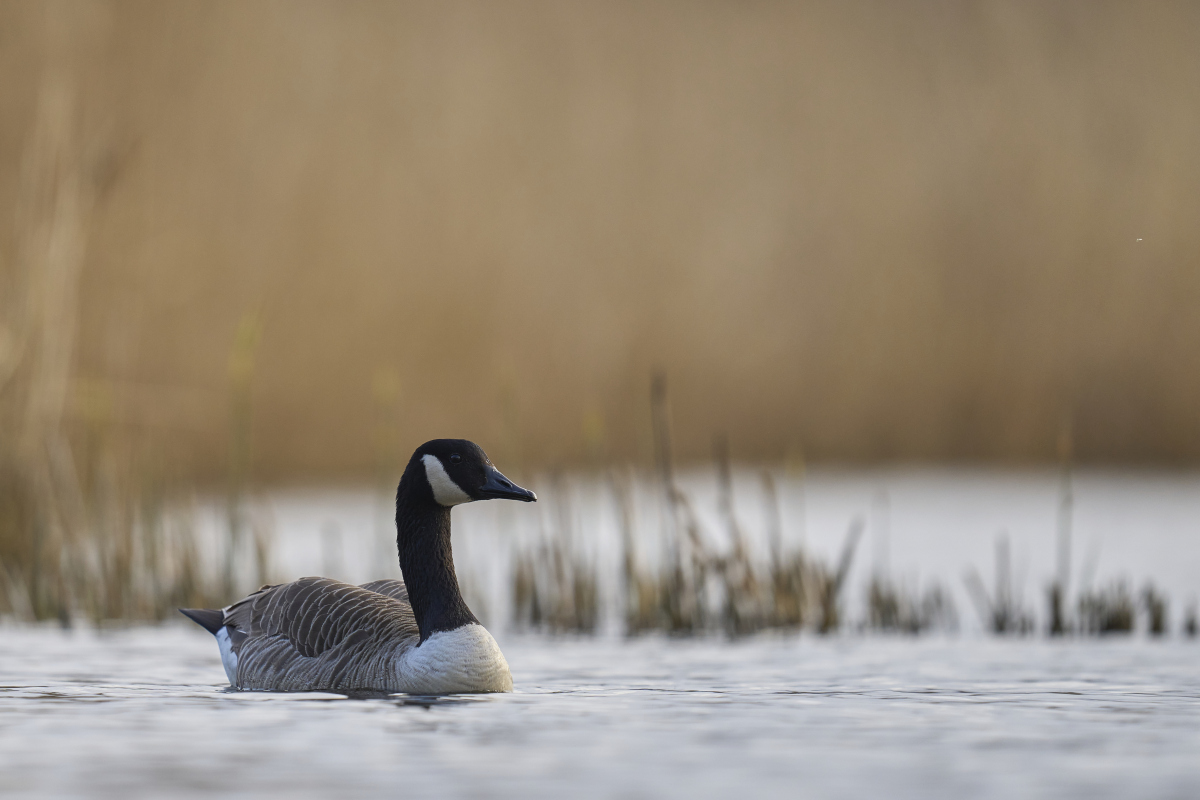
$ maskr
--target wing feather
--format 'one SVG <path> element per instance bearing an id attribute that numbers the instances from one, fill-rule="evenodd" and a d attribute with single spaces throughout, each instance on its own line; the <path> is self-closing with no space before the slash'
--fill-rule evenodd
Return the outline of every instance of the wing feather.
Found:
<path id="1" fill-rule="evenodd" d="M 382 579 L 367 583 L 362 585 L 362 588 L 381 594 L 386 595 L 401 602 L 406 605 L 410 605 L 410 602 L 406 586 L 402 580 L 394 579 Z"/>
<path id="2" fill-rule="evenodd" d="M 238 657 L 237 684 L 241 688 L 288 690 L 339 689 L 345 690 L 386 689 L 394 680 L 396 659 L 419 641 L 419 634 L 402 581 L 376 581 L 360 587 L 325 578 L 304 578 L 290 583 L 264 587 L 226 609 L 225 619 Z"/>

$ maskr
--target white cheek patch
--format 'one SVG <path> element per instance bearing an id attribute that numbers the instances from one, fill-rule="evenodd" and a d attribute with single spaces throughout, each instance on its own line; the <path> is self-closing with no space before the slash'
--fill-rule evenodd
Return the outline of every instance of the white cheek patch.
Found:
<path id="1" fill-rule="evenodd" d="M 436 502 L 444 506 L 450 506 L 470 502 L 471 498 L 462 489 L 447 473 L 441 461 L 435 456 L 427 454 L 423 456 L 422 460 L 425 466 L 427 479 L 431 487 Z"/>

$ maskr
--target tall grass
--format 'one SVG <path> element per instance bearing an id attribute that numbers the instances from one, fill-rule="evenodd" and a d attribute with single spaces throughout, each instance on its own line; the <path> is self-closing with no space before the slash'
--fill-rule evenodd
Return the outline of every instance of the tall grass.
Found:
<path id="1" fill-rule="evenodd" d="M 880 631 L 918 634 L 929 631 L 952 631 L 958 628 L 957 612 L 949 594 L 937 582 L 929 586 L 922 593 L 881 576 L 874 576 L 869 583 L 867 591 L 867 628 Z"/>
<path id="2" fill-rule="evenodd" d="M 594 633 L 597 626 L 599 606 L 595 565 L 580 549 L 570 489 L 561 473 L 552 478 L 552 531 L 541 537 L 534 549 L 516 553 L 512 577 L 514 612 L 515 619 L 525 625 L 558 633 Z"/>
<path id="3" fill-rule="evenodd" d="M 984 629 L 997 634 L 1030 634 L 1035 627 L 1032 612 L 1022 603 L 1020 587 L 1016 585 L 1012 574 L 1009 537 L 1005 532 L 997 536 L 995 546 L 995 577 L 992 592 L 987 590 L 982 579 L 974 568 L 969 569 L 965 577 L 965 584 L 978 613 Z"/>
<path id="4" fill-rule="evenodd" d="M 844 601 L 848 576 L 867 521 L 861 515 L 850 521 L 838 559 L 827 564 L 796 544 L 785 548 L 782 532 L 784 526 L 774 474 L 764 470 L 759 475 L 763 505 L 760 530 L 751 530 L 738 513 L 729 443 L 722 434 L 712 438 L 715 513 L 706 526 L 697 510 L 697 499 L 680 485 L 674 464 L 671 414 L 666 379 L 660 372 L 652 378 L 649 402 L 654 470 L 641 478 L 634 469 L 608 469 L 606 478 L 620 545 L 617 602 L 621 626 L 629 636 L 655 631 L 684 636 L 719 632 L 735 638 L 765 630 L 804 630 L 826 635 L 847 628 Z M 517 549 L 511 578 L 515 620 L 519 626 L 553 631 L 588 632 L 598 629 L 598 564 L 581 546 L 571 507 L 571 489 L 561 473 L 554 476 L 546 495 L 554 503 L 553 524 L 533 546 Z M 1126 583 L 1116 582 L 1095 592 L 1087 588 L 1089 567 L 1074 594 L 1070 590 L 1072 532 L 1074 505 L 1069 427 L 1059 441 L 1062 466 L 1055 532 L 1057 559 L 1055 577 L 1049 586 L 1046 631 L 1050 636 L 1101 635 L 1133 631 L 1141 614 L 1147 634 L 1160 637 L 1170 630 L 1167 598 L 1149 581 L 1135 600 Z M 909 634 L 958 630 L 959 616 L 950 592 L 935 580 L 922 586 L 895 579 L 879 564 L 865 586 L 865 616 L 855 624 L 865 630 Z M 1025 602 L 1021 574 L 1014 574 L 1008 533 L 1002 531 L 995 539 L 994 576 L 989 587 L 972 566 L 963 580 L 985 631 L 999 635 L 1029 635 L 1035 632 L 1035 612 Z M 658 521 L 658 531 L 639 530 L 636 486 L 649 486 Z M 660 557 L 646 559 L 642 542 L 659 542 Z M 751 541 L 765 542 L 765 559 L 755 554 Z M 1185 633 L 1195 626 L 1193 609 L 1184 624 Z"/>
<path id="5" fill-rule="evenodd" d="M 782 541 L 782 522 L 774 478 L 768 471 L 761 475 L 768 560 L 761 564 L 751 554 L 748 530 L 737 514 L 728 442 L 722 435 L 714 438 L 713 461 L 716 478 L 718 531 L 706 530 L 690 496 L 678 484 L 672 453 L 671 417 L 665 376 L 660 373 L 652 378 L 650 411 L 654 456 L 653 484 L 660 524 L 657 538 L 663 550 L 651 567 L 639 555 L 634 489 L 636 473 L 610 469 L 608 483 L 620 540 L 620 611 L 625 631 L 632 636 L 654 630 L 684 636 L 718 631 L 734 637 L 769 629 L 796 630 L 806 626 L 821 633 L 833 633 L 843 624 L 842 599 L 853 556 L 864 527 L 862 518 L 852 521 L 838 564 L 828 567 L 798 548 L 785 552 Z M 571 496 L 559 477 L 555 484 L 559 522 L 556 529 L 568 535 L 543 540 L 517 553 L 512 581 L 515 619 L 519 625 L 558 631 L 590 632 L 597 624 L 596 566 L 572 545 L 571 524 L 563 501 Z M 724 547 L 714 544 L 723 537 Z"/>
<path id="6" fill-rule="evenodd" d="M 121 431 L 110 385 L 103 380 L 83 380 L 74 368 L 80 285 L 95 205 L 103 191 L 103 177 L 74 135 L 76 104 L 72 88 L 50 75 L 40 89 L 36 123 L 30 135 L 22 170 L 19 242 L 12 284 L 17 290 L 4 299 L 4 325 L 0 351 L 0 416 L 5 434 L 0 440 L 0 614 L 24 620 L 93 621 L 159 619 L 178 605 L 203 605 L 234 590 L 235 558 L 250 534 L 245 504 L 249 450 L 249 382 L 244 343 L 236 345 L 230 372 L 234 389 L 228 521 L 230 558 L 216 587 L 206 578 L 188 513 L 170 513 L 178 504 L 160 462 Z M 267 560 L 267 541 L 258 535 L 250 548 L 261 580 Z"/>
<path id="7" fill-rule="evenodd" d="M 952 13 L 941 0 L 718 3 L 549 4 L 545 0 L 359 3 L 211 2 L 144 5 L 130 0 L 46 0 L 0 3 L 0 253 L 9 253 L 16 151 L 36 111 L 31 81 L 50 59 L 81 87 L 80 135 L 131 157 L 115 171 L 94 236 L 77 332 L 84 375 L 145 379 L 127 390 L 172 429 L 176 468 L 211 484 L 225 476 L 225 403 L 170 402 L 154 388 L 168 383 L 224 398 L 227 335 L 245 309 L 273 302 L 262 354 L 283 364 L 259 383 L 258 474 L 280 480 L 371 478 L 369 378 L 381 363 L 404 374 L 409 429 L 489 437 L 501 424 L 528 467 L 585 462 L 586 442 L 574 435 L 583 407 L 603 409 L 613 459 L 640 459 L 643 403 L 628 401 L 653 364 L 665 364 L 692 407 L 675 432 L 676 458 L 701 461 L 719 427 L 748 458 L 777 459 L 788 440 L 802 440 L 816 459 L 1047 462 L 1066 406 L 1075 410 L 1077 450 L 1082 460 L 1176 462 L 1200 457 L 1194 410 L 1199 393 L 1200 207 L 1195 3 L 975 1 Z M 502 423 L 493 397 L 502 390 L 521 406 L 524 426 Z M 113 328 L 138 345 L 116 360 L 106 346 Z"/>
<path id="8" fill-rule="evenodd" d="M 1136 614 L 1135 603 L 1126 583 L 1119 580 L 1106 587 L 1081 593 L 1078 599 L 1078 623 L 1080 633 L 1096 635 L 1133 632 Z"/>
<path id="9" fill-rule="evenodd" d="M 1074 501 L 1072 474 L 1073 439 L 1069 420 L 1059 435 L 1058 450 L 1061 467 L 1061 476 L 1056 533 L 1057 568 L 1055 578 L 1047 590 L 1050 636 L 1063 636 L 1071 630 L 1067 600 L 1070 587 L 1071 554 Z"/>

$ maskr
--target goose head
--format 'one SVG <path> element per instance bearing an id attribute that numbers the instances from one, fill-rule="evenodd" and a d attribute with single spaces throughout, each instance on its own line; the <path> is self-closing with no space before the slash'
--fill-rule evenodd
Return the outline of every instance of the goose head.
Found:
<path id="1" fill-rule="evenodd" d="M 409 465 L 423 473 L 433 499 L 437 504 L 447 507 L 480 500 L 497 499 L 508 499 L 530 502 L 537 501 L 534 493 L 517 485 L 496 469 L 481 447 L 470 441 L 459 439 L 437 439 L 424 443 L 415 452 Z"/>

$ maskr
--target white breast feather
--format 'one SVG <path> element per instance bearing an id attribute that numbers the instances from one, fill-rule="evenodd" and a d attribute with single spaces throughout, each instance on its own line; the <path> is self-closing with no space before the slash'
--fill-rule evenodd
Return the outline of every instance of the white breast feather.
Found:
<path id="1" fill-rule="evenodd" d="M 450 506 L 470 502 L 471 498 L 462 489 L 447 473 L 441 461 L 435 456 L 426 453 L 422 458 L 426 471 L 426 475 L 436 501 L 443 506 Z"/>
<path id="2" fill-rule="evenodd" d="M 491 634 L 480 624 L 468 624 L 452 631 L 443 631 L 432 634 L 424 643 L 407 651 L 397 664 L 398 680 L 398 691 L 416 694 L 469 693 L 476 692 L 512 692 L 512 680 L 507 662 Z"/>

